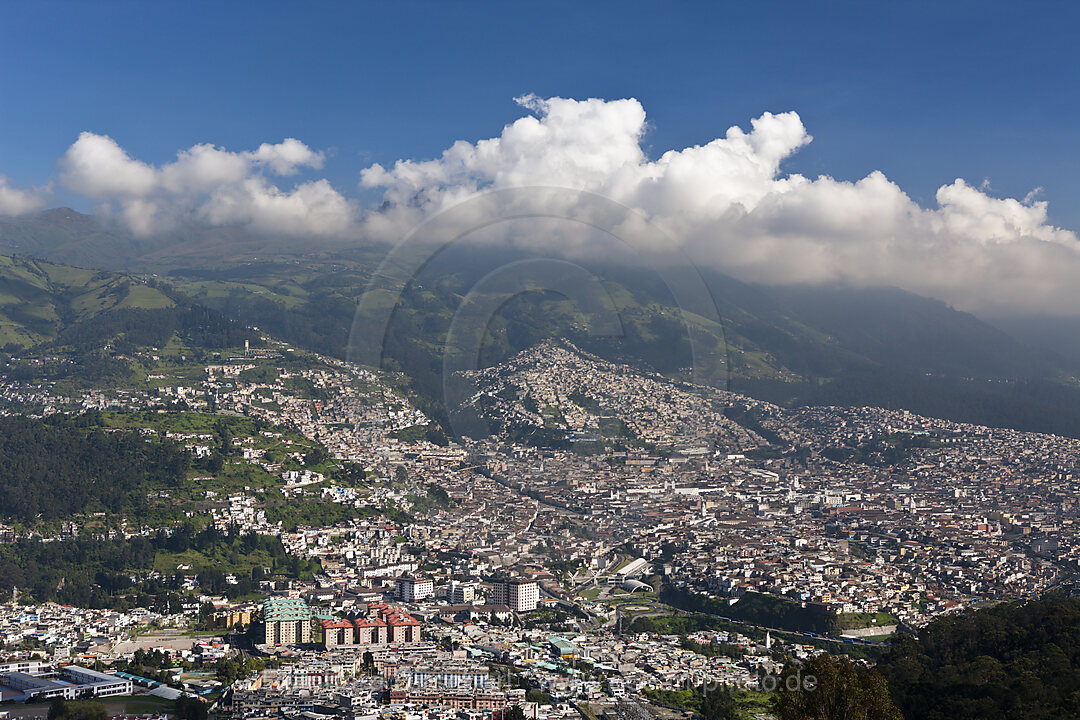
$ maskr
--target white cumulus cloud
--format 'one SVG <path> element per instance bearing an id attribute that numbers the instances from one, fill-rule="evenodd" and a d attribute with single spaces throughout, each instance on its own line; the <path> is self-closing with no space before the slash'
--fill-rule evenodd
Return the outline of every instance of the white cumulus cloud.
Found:
<path id="1" fill-rule="evenodd" d="M 500 136 L 474 142 L 458 141 L 434 160 L 400 160 L 391 167 L 375 164 L 361 172 L 361 187 L 382 189 L 386 207 L 368 214 L 363 223 L 371 235 L 394 241 L 424 219 L 483 190 L 531 186 L 556 186 L 593 192 L 640 211 L 665 232 L 675 246 L 653 248 L 660 253 L 676 251 L 745 280 L 772 283 L 850 283 L 864 285 L 892 284 L 969 309 L 1080 312 L 1080 242 L 1073 232 L 1050 225 L 1045 202 L 1036 200 L 1037 190 L 1022 199 L 992 197 L 987 184 L 977 188 L 959 178 L 939 188 L 934 207 L 921 207 L 879 170 L 853 182 L 784 172 L 783 163 L 812 139 L 796 112 L 766 113 L 750 121 L 749 131 L 736 126 L 707 144 L 667 152 L 651 161 L 641 145 L 647 130 L 645 110 L 637 100 L 564 99 L 527 96 L 517 100 L 530 113 L 503 128 Z M 571 217 L 589 212 L 579 204 L 560 208 L 544 207 L 543 212 Z"/>
<path id="2" fill-rule="evenodd" d="M 263 143 L 255 151 L 231 152 L 210 144 L 199 144 L 177 153 L 176 161 L 157 166 L 135 159 L 111 137 L 84 131 L 59 160 L 60 180 L 67 189 L 100 202 L 102 210 L 119 218 L 131 231 L 142 236 L 170 229 L 187 222 L 242 226 L 258 232 L 298 235 L 329 235 L 346 233 L 353 224 L 354 212 L 350 203 L 324 180 L 300 183 L 290 189 L 282 189 L 270 181 L 266 175 L 292 176 L 305 168 L 322 168 L 324 156 L 293 137 L 276 144 Z"/>
<path id="3" fill-rule="evenodd" d="M 42 189 L 26 189 L 15 186 L 7 177 L 0 175 L 0 215 L 15 216 L 42 209 L 46 205 L 47 191 Z"/>

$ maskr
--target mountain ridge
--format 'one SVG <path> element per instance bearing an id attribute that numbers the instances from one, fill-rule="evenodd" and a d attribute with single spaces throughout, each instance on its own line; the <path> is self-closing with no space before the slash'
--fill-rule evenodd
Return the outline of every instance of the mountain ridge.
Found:
<path id="1" fill-rule="evenodd" d="M 896 288 L 831 286 L 766 286 L 744 283 L 716 272 L 701 272 L 723 322 L 688 316 L 709 344 L 692 358 L 682 314 L 667 288 L 651 270 L 608 261 L 581 262 L 599 279 L 615 303 L 624 332 L 621 338 L 593 338 L 585 330 L 580 311 L 568 299 L 540 291 L 512 297 L 491 320 L 480 351 L 480 366 L 491 366 L 547 337 L 565 337 L 585 350 L 606 358 L 632 361 L 677 379 L 686 379 L 692 364 L 715 385 L 784 404 L 872 403 L 883 406 L 912 405 L 911 409 L 973 421 L 1072 434 L 1080 432 L 1080 382 L 1076 381 L 1080 359 L 1046 350 L 1029 334 L 1027 343 L 971 314 Z M 131 288 L 157 284 L 164 295 L 218 310 L 236 321 L 317 352 L 344 358 L 358 301 L 380 261 L 384 247 L 362 246 L 346 249 L 326 243 L 287 248 L 274 241 L 226 231 L 181 233 L 142 240 L 109 229 L 93 217 L 64 208 L 0 221 L 0 250 L 50 259 L 83 258 L 82 264 L 128 271 Z M 441 397 L 446 332 L 462 301 L 484 275 L 530 254 L 516 250 L 466 246 L 450 248 L 429 262 L 398 297 L 382 352 L 386 367 L 406 372 L 418 394 L 429 399 L 431 411 Z M 8 342 L 39 343 L 50 334 L 34 324 L 34 313 L 6 317 Z M 30 294 L 23 298 L 30 309 L 47 300 Z"/>

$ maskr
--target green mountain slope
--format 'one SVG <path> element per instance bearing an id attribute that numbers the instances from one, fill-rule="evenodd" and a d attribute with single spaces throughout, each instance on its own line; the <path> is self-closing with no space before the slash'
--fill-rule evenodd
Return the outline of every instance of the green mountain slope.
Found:
<path id="1" fill-rule="evenodd" d="M 799 287 L 780 288 L 749 285 L 717 273 L 702 273 L 722 321 L 690 316 L 706 346 L 698 349 L 697 375 L 716 385 L 782 403 L 863 404 L 905 408 L 932 415 L 1024 429 L 1080 434 L 1080 355 L 1047 351 L 1038 333 L 1009 333 L 939 302 L 891 288 Z M 139 308 L 173 300 L 213 308 L 244 325 L 256 327 L 299 346 L 340 357 L 346 356 L 357 305 L 387 248 L 304 243 L 302 247 L 221 230 L 184 232 L 143 241 L 107 231 L 94 218 L 63 209 L 0 221 L 0 247 L 67 263 L 81 258 L 95 267 L 128 268 L 160 278 L 164 292 L 114 276 L 56 269 L 40 263 L 0 270 L 0 329 L 0 342 L 28 345 L 56 337 L 57 327 L 127 304 Z M 488 324 L 479 356 L 482 366 L 495 364 L 549 337 L 563 337 L 600 357 L 637 363 L 675 377 L 688 377 L 692 359 L 683 319 L 669 290 L 656 272 L 611 260 L 579 261 L 599 279 L 617 310 L 621 327 L 618 337 L 592 337 L 576 304 L 554 293 L 528 292 L 502 303 Z M 432 412 L 440 409 L 446 333 L 463 300 L 487 274 L 529 256 L 520 250 L 456 245 L 425 265 L 400 296 L 388 291 L 385 303 L 397 303 L 386 337 L 365 339 L 380 349 L 384 366 L 405 372 Z M 476 348 L 454 347 L 450 360 L 469 361 Z M 1040 333 L 1052 335 L 1052 323 Z"/>
<path id="2" fill-rule="evenodd" d="M 944 304 L 891 288 L 773 288 L 750 286 L 716 274 L 706 278 L 723 323 L 690 316 L 708 342 L 699 355 L 699 371 L 715 385 L 786 404 L 841 404 L 901 407 L 925 414 L 986 424 L 1080 435 L 1080 393 L 1072 362 L 1021 343 L 1000 330 Z M 357 302 L 368 282 L 366 262 L 321 261 L 308 257 L 290 263 L 262 262 L 210 269 L 192 267 L 170 270 L 168 281 L 190 298 L 297 344 L 334 355 L 345 355 Z M 617 307 L 621 328 L 620 337 L 591 337 L 578 308 L 566 298 L 549 293 L 526 293 L 505 302 L 487 326 L 480 365 L 494 365 L 548 337 L 562 337 L 601 357 L 637 363 L 675 377 L 687 377 L 692 357 L 681 315 L 667 290 L 640 270 L 610 265 L 592 266 Z M 486 273 L 509 262 L 512 256 L 463 250 L 428 265 L 402 292 L 381 347 L 384 365 L 406 373 L 434 416 L 441 410 L 443 361 L 447 331 L 465 296 Z M 455 347 L 453 357 L 467 359 L 477 348 Z"/>
<path id="3" fill-rule="evenodd" d="M 0 348 L 29 347 L 55 339 L 64 328 L 108 312 L 131 309 L 159 309 L 171 307 L 174 302 L 161 292 L 126 275 L 78 268 L 22 258 L 0 257 Z"/>

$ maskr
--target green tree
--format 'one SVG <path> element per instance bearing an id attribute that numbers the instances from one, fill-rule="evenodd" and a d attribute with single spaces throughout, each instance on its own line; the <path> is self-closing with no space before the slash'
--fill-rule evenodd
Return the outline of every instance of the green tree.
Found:
<path id="1" fill-rule="evenodd" d="M 199 625 L 204 628 L 209 628 L 215 613 L 215 608 L 212 602 L 204 602 L 199 610 Z"/>
<path id="2" fill-rule="evenodd" d="M 776 712 L 780 720 L 904 720 L 891 698 L 888 686 L 883 676 L 875 670 L 861 666 L 846 658 L 821 654 L 810 659 L 800 666 L 789 664 L 777 680 Z"/>
<path id="3" fill-rule="evenodd" d="M 205 702 L 200 699 L 187 696 L 182 696 L 176 700 L 176 714 L 183 720 L 207 720 L 208 714 L 208 710 Z"/>
<path id="4" fill-rule="evenodd" d="M 704 688 L 701 704 L 701 714 L 704 720 L 734 720 L 738 715 L 737 704 L 734 695 L 730 686 L 726 685 L 710 688 L 707 684 Z"/>
<path id="5" fill-rule="evenodd" d="M 222 453 L 215 450 L 207 459 L 205 465 L 207 471 L 214 475 L 216 475 L 222 471 L 224 467 L 224 457 Z"/>
<path id="6" fill-rule="evenodd" d="M 240 675 L 243 669 L 243 666 L 240 661 L 232 657 L 219 658 L 214 667 L 217 676 L 220 681 L 227 685 L 232 684 Z"/>
<path id="7" fill-rule="evenodd" d="M 306 453 L 303 458 L 305 466 L 309 467 L 317 465 L 329 459 L 330 457 L 329 453 L 321 446 L 316 446 Z"/>
<path id="8" fill-rule="evenodd" d="M 553 698 L 549 693 L 535 688 L 528 688 L 526 694 L 526 701 L 536 703 L 542 705 L 549 705 L 553 703 Z"/>
<path id="9" fill-rule="evenodd" d="M 51 703 L 48 713 L 48 720 L 106 720 L 108 713 L 106 707 L 99 702 L 87 701 L 67 701 L 57 698 Z"/>

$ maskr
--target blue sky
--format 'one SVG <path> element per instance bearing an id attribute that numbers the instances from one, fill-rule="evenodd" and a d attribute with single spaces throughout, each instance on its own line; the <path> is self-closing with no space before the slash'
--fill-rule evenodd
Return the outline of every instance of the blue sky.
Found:
<path id="1" fill-rule="evenodd" d="M 435 156 L 455 140 L 490 137 L 522 114 L 511 98 L 529 92 L 542 96 L 638 98 L 648 113 L 647 149 L 653 158 L 665 150 L 708 141 L 766 111 L 796 110 L 815 140 L 786 163 L 786 169 L 853 180 L 879 168 L 922 205 L 933 204 L 934 190 L 960 176 L 977 185 L 988 177 L 992 194 L 1020 197 L 1041 186 L 1054 223 L 1080 229 L 1080 131 L 1074 34 L 1079 14 L 1067 4 L 969 3 L 805 3 L 508 3 L 504 2 L 308 3 L 7 3 L 0 31 L 0 172 L 19 185 L 45 184 L 55 172 L 55 161 L 84 129 L 111 136 L 135 157 L 159 164 L 199 141 L 239 150 L 291 136 L 330 154 L 321 174 L 344 193 L 356 195 L 359 170 L 371 163 Z M 81 203 L 61 191 L 59 200 Z"/>

